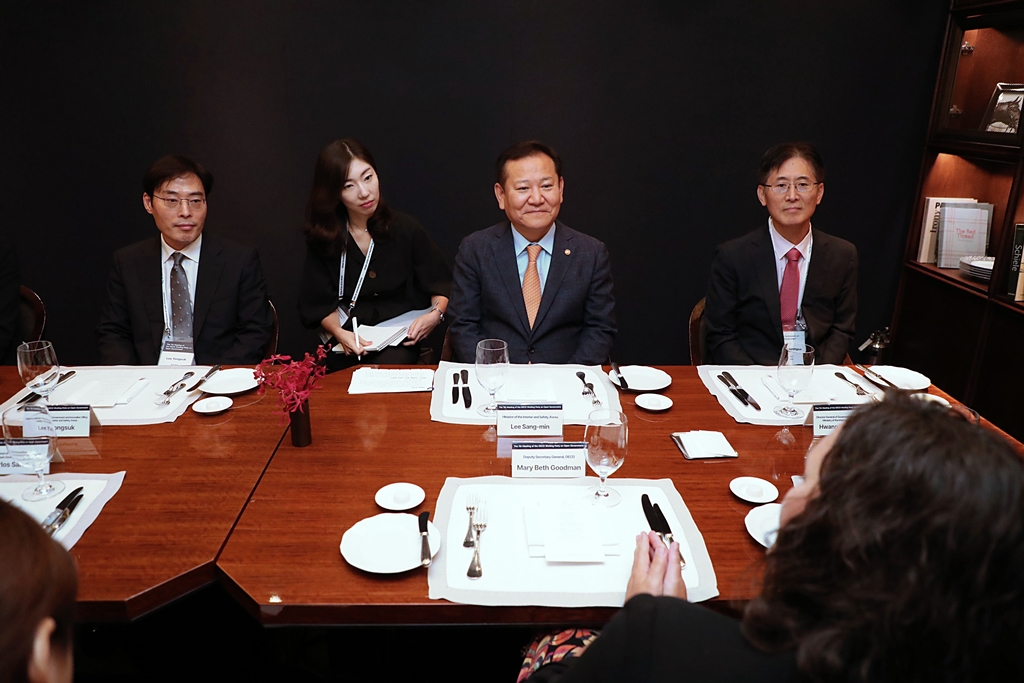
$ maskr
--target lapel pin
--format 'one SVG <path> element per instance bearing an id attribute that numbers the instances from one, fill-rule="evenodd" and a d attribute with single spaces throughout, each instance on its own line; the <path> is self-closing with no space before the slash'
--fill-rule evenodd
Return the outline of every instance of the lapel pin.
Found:
<path id="1" fill-rule="evenodd" d="M 376 273 L 372 270 L 368 272 L 368 276 L 372 279 L 373 279 L 376 277 Z"/>
<path id="2" fill-rule="evenodd" d="M 571 254 L 571 250 L 566 248 L 564 252 L 566 256 L 572 255 Z"/>

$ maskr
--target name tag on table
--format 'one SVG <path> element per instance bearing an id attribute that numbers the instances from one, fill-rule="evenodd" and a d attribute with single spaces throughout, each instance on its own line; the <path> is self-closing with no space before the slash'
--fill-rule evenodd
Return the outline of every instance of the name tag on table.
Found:
<path id="1" fill-rule="evenodd" d="M 49 405 L 49 410 L 55 433 L 60 437 L 86 437 L 90 436 L 91 414 L 90 405 Z"/>
<path id="2" fill-rule="evenodd" d="M 586 468 L 587 442 L 513 442 L 512 447 L 512 478 L 577 478 L 585 476 Z"/>
<path id="3" fill-rule="evenodd" d="M 0 475 L 21 474 L 35 474 L 35 470 L 29 467 L 20 464 L 9 454 L 6 446 L 0 443 Z M 17 442 L 31 442 L 38 441 L 34 437 L 13 440 Z M 50 474 L 50 464 L 48 461 L 42 470 L 43 474 Z M 44 438 L 41 442 L 46 442 Z"/>
<path id="4" fill-rule="evenodd" d="M 498 437 L 515 436 L 561 436 L 563 432 L 563 406 L 559 403 L 532 403 L 528 404 L 506 403 L 497 403 L 497 420 L 496 425 Z"/>
<path id="5" fill-rule="evenodd" d="M 158 361 L 158 365 L 184 365 L 189 366 L 194 365 L 194 348 L 192 340 L 168 340 L 164 342 Z"/>
<path id="6" fill-rule="evenodd" d="M 814 437 L 826 435 L 840 426 L 858 406 L 857 404 L 815 404 L 813 407 L 813 433 Z"/>

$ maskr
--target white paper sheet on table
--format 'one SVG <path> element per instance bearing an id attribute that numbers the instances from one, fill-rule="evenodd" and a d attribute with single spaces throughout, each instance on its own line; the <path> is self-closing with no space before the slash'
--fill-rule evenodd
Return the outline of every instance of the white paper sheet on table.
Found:
<path id="1" fill-rule="evenodd" d="M 622 409 L 617 390 L 599 366 L 533 364 L 529 365 L 513 365 L 509 366 L 506 383 L 497 393 L 497 401 L 522 402 L 555 402 L 563 404 L 563 420 L 565 424 L 585 425 L 589 414 L 597 408 Z M 493 424 L 494 420 L 480 415 L 476 410 L 490 401 L 490 394 L 478 383 L 474 364 L 441 362 L 434 378 L 435 389 L 431 401 L 430 414 L 433 421 L 457 424 Z M 461 372 L 467 370 L 473 405 L 467 410 L 462 399 Z M 594 392 L 603 405 L 594 407 L 591 397 L 583 395 L 583 384 L 576 373 L 583 372 L 588 382 L 594 385 Z M 454 404 L 451 399 L 453 386 L 459 387 L 459 400 Z M 461 377 L 457 384 L 453 381 L 456 373 Z"/>
<path id="2" fill-rule="evenodd" d="M 798 425 L 806 423 L 812 403 L 831 403 L 856 404 L 870 402 L 870 396 L 858 396 L 855 389 L 834 375 L 839 370 L 869 391 L 873 391 L 869 383 L 845 366 L 829 365 L 815 366 L 810 386 L 796 396 L 795 403 L 804 415 L 800 418 L 788 419 L 780 417 L 773 412 L 775 407 L 786 402 L 786 395 L 776 380 L 777 366 L 730 366 L 700 365 L 697 373 L 711 394 L 715 396 L 728 414 L 738 422 L 763 425 Z M 761 406 L 761 412 L 742 404 L 716 377 L 727 370 L 735 379 Z"/>
<path id="3" fill-rule="evenodd" d="M 52 498 L 40 501 L 26 501 L 21 498 L 22 492 L 36 484 L 36 477 L 29 475 L 16 475 L 0 476 L 0 498 L 21 509 L 41 523 L 68 494 L 78 487 L 82 487 L 83 498 L 67 521 L 52 537 L 69 550 L 76 543 L 96 519 L 105 505 L 121 487 L 126 472 L 122 471 L 111 474 L 87 474 L 65 473 L 47 476 L 47 480 L 62 480 L 66 486 L 65 490 Z"/>
<path id="4" fill-rule="evenodd" d="M 49 398 L 50 404 L 89 403 L 90 396 L 96 396 L 106 404 L 115 393 L 120 396 L 141 378 L 147 378 L 149 385 L 128 403 L 111 407 L 93 407 L 93 413 L 100 425 L 142 425 L 172 422 L 184 413 L 190 405 L 202 395 L 202 391 L 186 392 L 187 387 L 196 382 L 209 370 L 210 366 L 83 366 L 62 369 L 74 369 L 76 375 L 56 388 Z M 172 398 L 169 405 L 159 406 L 156 402 L 160 394 L 189 371 L 195 374 L 187 380 L 189 384 Z M 0 406 L 0 411 L 5 410 L 30 392 L 24 388 Z"/>
<path id="5" fill-rule="evenodd" d="M 348 390 L 348 394 L 396 393 L 431 391 L 433 384 L 433 371 L 428 369 L 384 369 L 364 367 L 353 372 Z"/>
<path id="6" fill-rule="evenodd" d="M 679 541 L 688 566 L 682 571 L 691 603 L 718 596 L 716 577 L 704 541 L 682 499 L 670 480 L 609 479 L 608 484 L 622 495 L 622 501 L 607 513 L 621 552 L 617 555 L 604 554 L 603 562 L 583 563 L 557 563 L 530 556 L 523 511 L 527 505 L 583 496 L 586 488 L 597 484 L 597 478 L 562 481 L 514 480 L 508 477 L 490 476 L 471 479 L 448 478 L 440 492 L 435 512 L 438 528 L 443 530 L 442 548 L 428 571 L 429 598 L 479 605 L 528 605 L 570 607 L 622 605 L 630 572 L 636 535 L 649 529 L 640 501 L 643 492 L 662 507 Z M 473 581 L 465 575 L 474 551 L 461 545 L 468 521 L 464 503 L 470 492 L 486 500 L 489 519 L 481 541 L 482 577 Z"/>

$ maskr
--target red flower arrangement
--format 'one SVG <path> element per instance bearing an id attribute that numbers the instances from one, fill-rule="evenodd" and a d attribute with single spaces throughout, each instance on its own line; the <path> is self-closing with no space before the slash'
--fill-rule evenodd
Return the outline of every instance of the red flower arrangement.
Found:
<path id="1" fill-rule="evenodd" d="M 289 355 L 275 355 L 263 361 L 255 368 L 254 375 L 260 386 L 258 391 L 261 395 L 269 388 L 278 390 L 278 406 L 282 408 L 285 417 L 294 412 L 302 412 L 313 389 L 318 387 L 318 382 L 326 373 L 326 367 L 323 362 L 327 355 L 326 347 L 318 346 L 315 357 L 307 352 L 302 360 L 293 360 Z"/>

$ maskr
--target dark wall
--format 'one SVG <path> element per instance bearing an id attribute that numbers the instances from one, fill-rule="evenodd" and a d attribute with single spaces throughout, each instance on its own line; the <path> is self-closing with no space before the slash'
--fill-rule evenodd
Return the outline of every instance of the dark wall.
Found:
<path id="1" fill-rule="evenodd" d="M 392 205 L 419 218 L 451 260 L 462 237 L 502 218 L 493 197 L 493 159 L 508 143 L 536 136 L 554 146 L 565 157 L 565 222 L 606 242 L 612 254 L 620 328 L 616 356 L 629 363 L 686 363 L 686 316 L 704 292 L 715 245 L 762 225 L 767 216 L 756 200 L 754 172 L 764 148 L 786 138 L 816 142 L 829 165 L 826 193 L 813 225 L 855 242 L 861 256 L 858 341 L 889 321 L 916 183 L 944 25 L 943 0 L 839 0 L 823 3 L 741 1 L 729 3 L 496 0 L 339 2 L 330 0 L 142 3 L 96 1 L 65 10 L 62 3 L 5 3 L 0 13 L 0 131 L 0 229 L 11 233 L 21 255 L 24 283 L 37 290 L 49 306 L 48 336 L 65 364 L 95 363 L 95 334 L 112 251 L 156 231 L 141 205 L 141 175 L 149 163 L 167 153 L 182 153 L 205 163 L 217 176 L 206 229 L 258 246 L 274 301 L 282 315 L 282 350 L 293 353 L 312 343 L 312 333 L 300 329 L 295 308 L 303 245 L 300 228 L 315 156 L 334 137 L 357 136 L 375 153 L 385 196 Z"/>

